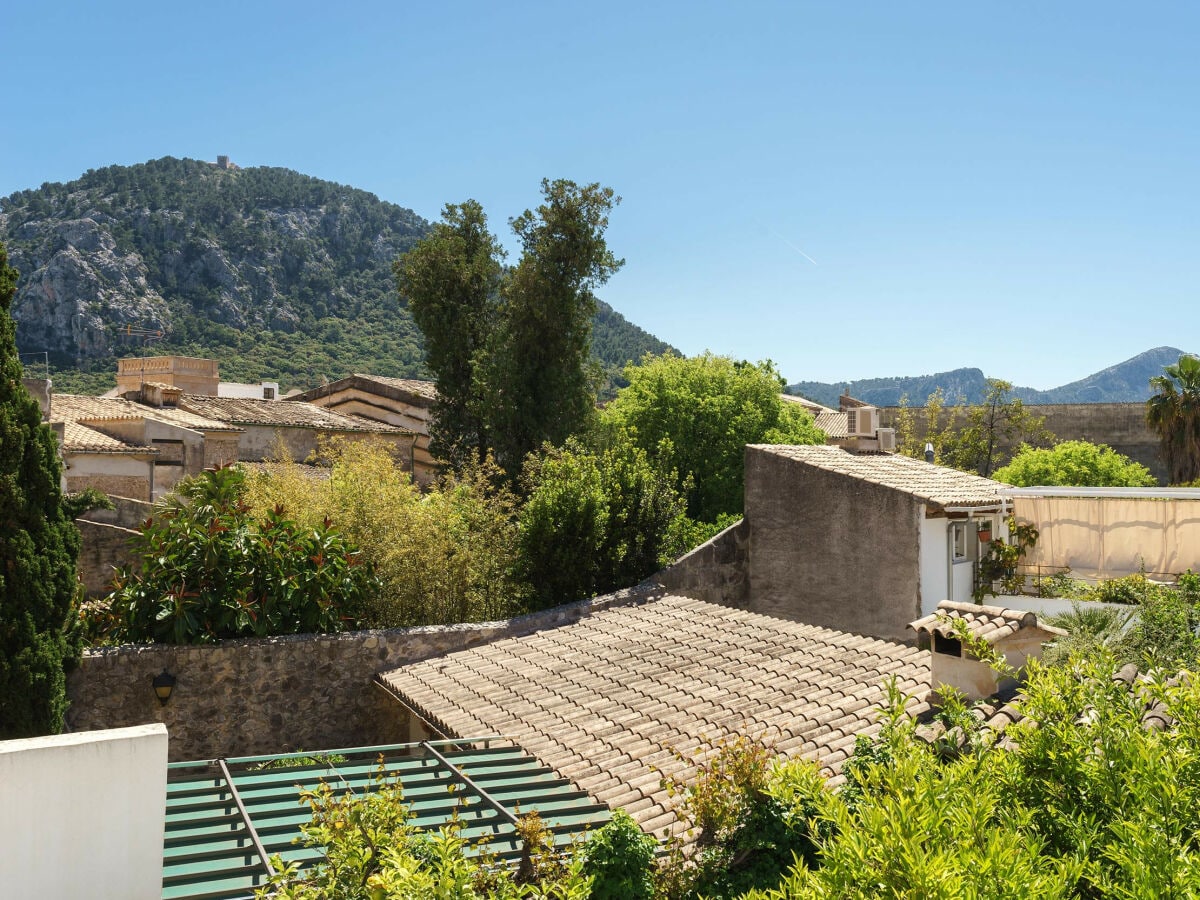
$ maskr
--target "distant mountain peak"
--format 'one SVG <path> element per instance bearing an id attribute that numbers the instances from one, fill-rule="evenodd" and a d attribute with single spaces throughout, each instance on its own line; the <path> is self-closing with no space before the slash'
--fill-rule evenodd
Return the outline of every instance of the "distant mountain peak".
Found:
<path id="1" fill-rule="evenodd" d="M 787 386 L 788 392 L 804 396 L 819 403 L 836 407 L 838 394 L 844 392 L 877 406 L 897 406 L 905 395 L 910 406 L 922 406 L 930 394 L 941 388 L 949 404 L 962 397 L 967 403 L 981 403 L 986 391 L 986 378 L 979 368 L 961 368 L 931 375 L 878 378 L 836 383 L 802 382 Z M 1071 383 L 1043 391 L 1026 387 L 1014 387 L 1013 394 L 1029 404 L 1066 403 L 1143 402 L 1151 395 L 1149 379 L 1162 373 L 1163 367 L 1177 361 L 1185 352 L 1173 347 L 1164 346 L 1151 349 Z"/>

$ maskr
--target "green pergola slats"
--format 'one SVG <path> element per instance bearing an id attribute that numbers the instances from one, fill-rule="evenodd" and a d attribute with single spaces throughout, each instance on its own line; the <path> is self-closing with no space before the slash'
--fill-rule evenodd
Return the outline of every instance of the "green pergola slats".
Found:
<path id="1" fill-rule="evenodd" d="M 415 827 L 434 830 L 458 818 L 463 839 L 481 844 L 469 852 L 487 852 L 502 860 L 516 860 L 522 845 L 513 825 L 518 816 L 538 809 L 558 846 L 566 846 L 609 818 L 608 810 L 517 747 L 494 735 L 470 740 L 452 740 L 170 764 L 168 768 L 163 887 L 163 900 L 244 900 L 266 881 L 266 859 L 274 854 L 305 869 L 322 862 L 322 851 L 296 842 L 312 813 L 301 795 L 326 782 L 337 795 L 349 790 L 360 795 L 378 788 L 381 771 L 386 782 L 399 781 Z"/>

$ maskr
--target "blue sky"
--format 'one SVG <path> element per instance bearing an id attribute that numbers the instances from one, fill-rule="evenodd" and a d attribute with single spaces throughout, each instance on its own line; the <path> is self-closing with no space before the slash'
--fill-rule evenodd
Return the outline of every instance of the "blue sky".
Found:
<path id="1" fill-rule="evenodd" d="M 967 365 L 1036 388 L 1054 387 L 1162 344 L 1200 351 L 1200 53 L 1200 5 L 1188 2 L 656 3 L 216 3 L 10 3 L 3 16 L 0 194 L 78 176 L 89 168 L 173 155 L 287 167 L 365 189 L 435 219 L 444 203 L 477 198 L 510 248 L 506 219 L 537 203 L 543 176 L 603 182 L 624 198 L 612 217 L 608 243 L 627 264 L 599 293 L 627 317 L 683 350 L 775 360 L 789 381 L 922 374 Z"/>

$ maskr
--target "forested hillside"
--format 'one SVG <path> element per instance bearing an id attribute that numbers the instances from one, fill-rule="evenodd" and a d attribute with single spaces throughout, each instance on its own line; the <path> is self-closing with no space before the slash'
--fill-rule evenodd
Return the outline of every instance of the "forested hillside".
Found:
<path id="1" fill-rule="evenodd" d="M 801 382 L 787 386 L 787 391 L 836 408 L 839 394 L 845 392 L 856 398 L 878 406 L 897 406 L 906 395 L 911 406 L 922 406 L 931 393 L 940 388 L 950 404 L 962 399 L 969 404 L 981 403 L 987 391 L 985 372 L 977 368 L 961 368 L 931 375 L 866 379 L 840 383 Z M 1177 362 L 1183 351 L 1172 347 L 1158 347 L 1071 383 L 1046 390 L 1016 386 L 1011 392 L 1013 396 L 1032 404 L 1124 402 L 1143 402 L 1151 395 L 1150 378 L 1161 374 L 1164 366 Z M 1008 378 L 1001 373 L 989 377 Z"/>
<path id="2" fill-rule="evenodd" d="M 303 388 L 356 371 L 403 377 L 424 375 L 422 337 L 395 289 L 391 262 L 427 233 L 429 224 L 415 213 L 365 192 L 279 168 L 222 168 L 206 162 L 168 157 L 143 164 L 91 170 L 75 182 L 43 185 L 0 200 L 0 236 L 21 276 L 13 309 L 20 351 L 28 365 L 46 353 L 59 390 L 100 390 L 112 385 L 117 356 L 171 352 L 219 359 L 224 380 L 271 380 Z M 662 352 L 669 347 L 602 303 L 596 318 L 593 347 L 610 374 L 647 352 Z"/>

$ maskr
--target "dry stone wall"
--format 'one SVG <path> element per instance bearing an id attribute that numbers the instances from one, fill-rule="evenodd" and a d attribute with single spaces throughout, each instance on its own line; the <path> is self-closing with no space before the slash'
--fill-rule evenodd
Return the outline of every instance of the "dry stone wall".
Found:
<path id="1" fill-rule="evenodd" d="M 136 531 L 115 525 L 78 519 L 76 523 L 81 539 L 77 570 L 87 597 L 103 596 L 109 592 L 116 567 L 129 567 L 135 560 L 132 539 L 138 535 Z"/>
<path id="2" fill-rule="evenodd" d="M 660 587 L 650 584 L 501 622 L 233 641 L 207 646 L 135 645 L 89 651 L 69 678 L 68 729 L 80 731 L 162 722 L 168 727 L 170 760 L 178 761 L 409 741 L 410 718 L 402 705 L 373 681 L 375 674 L 403 664 L 513 636 L 573 622 L 603 607 L 649 601 Z M 165 669 L 178 679 L 168 703 L 160 705 L 152 689 L 152 678 Z"/>

